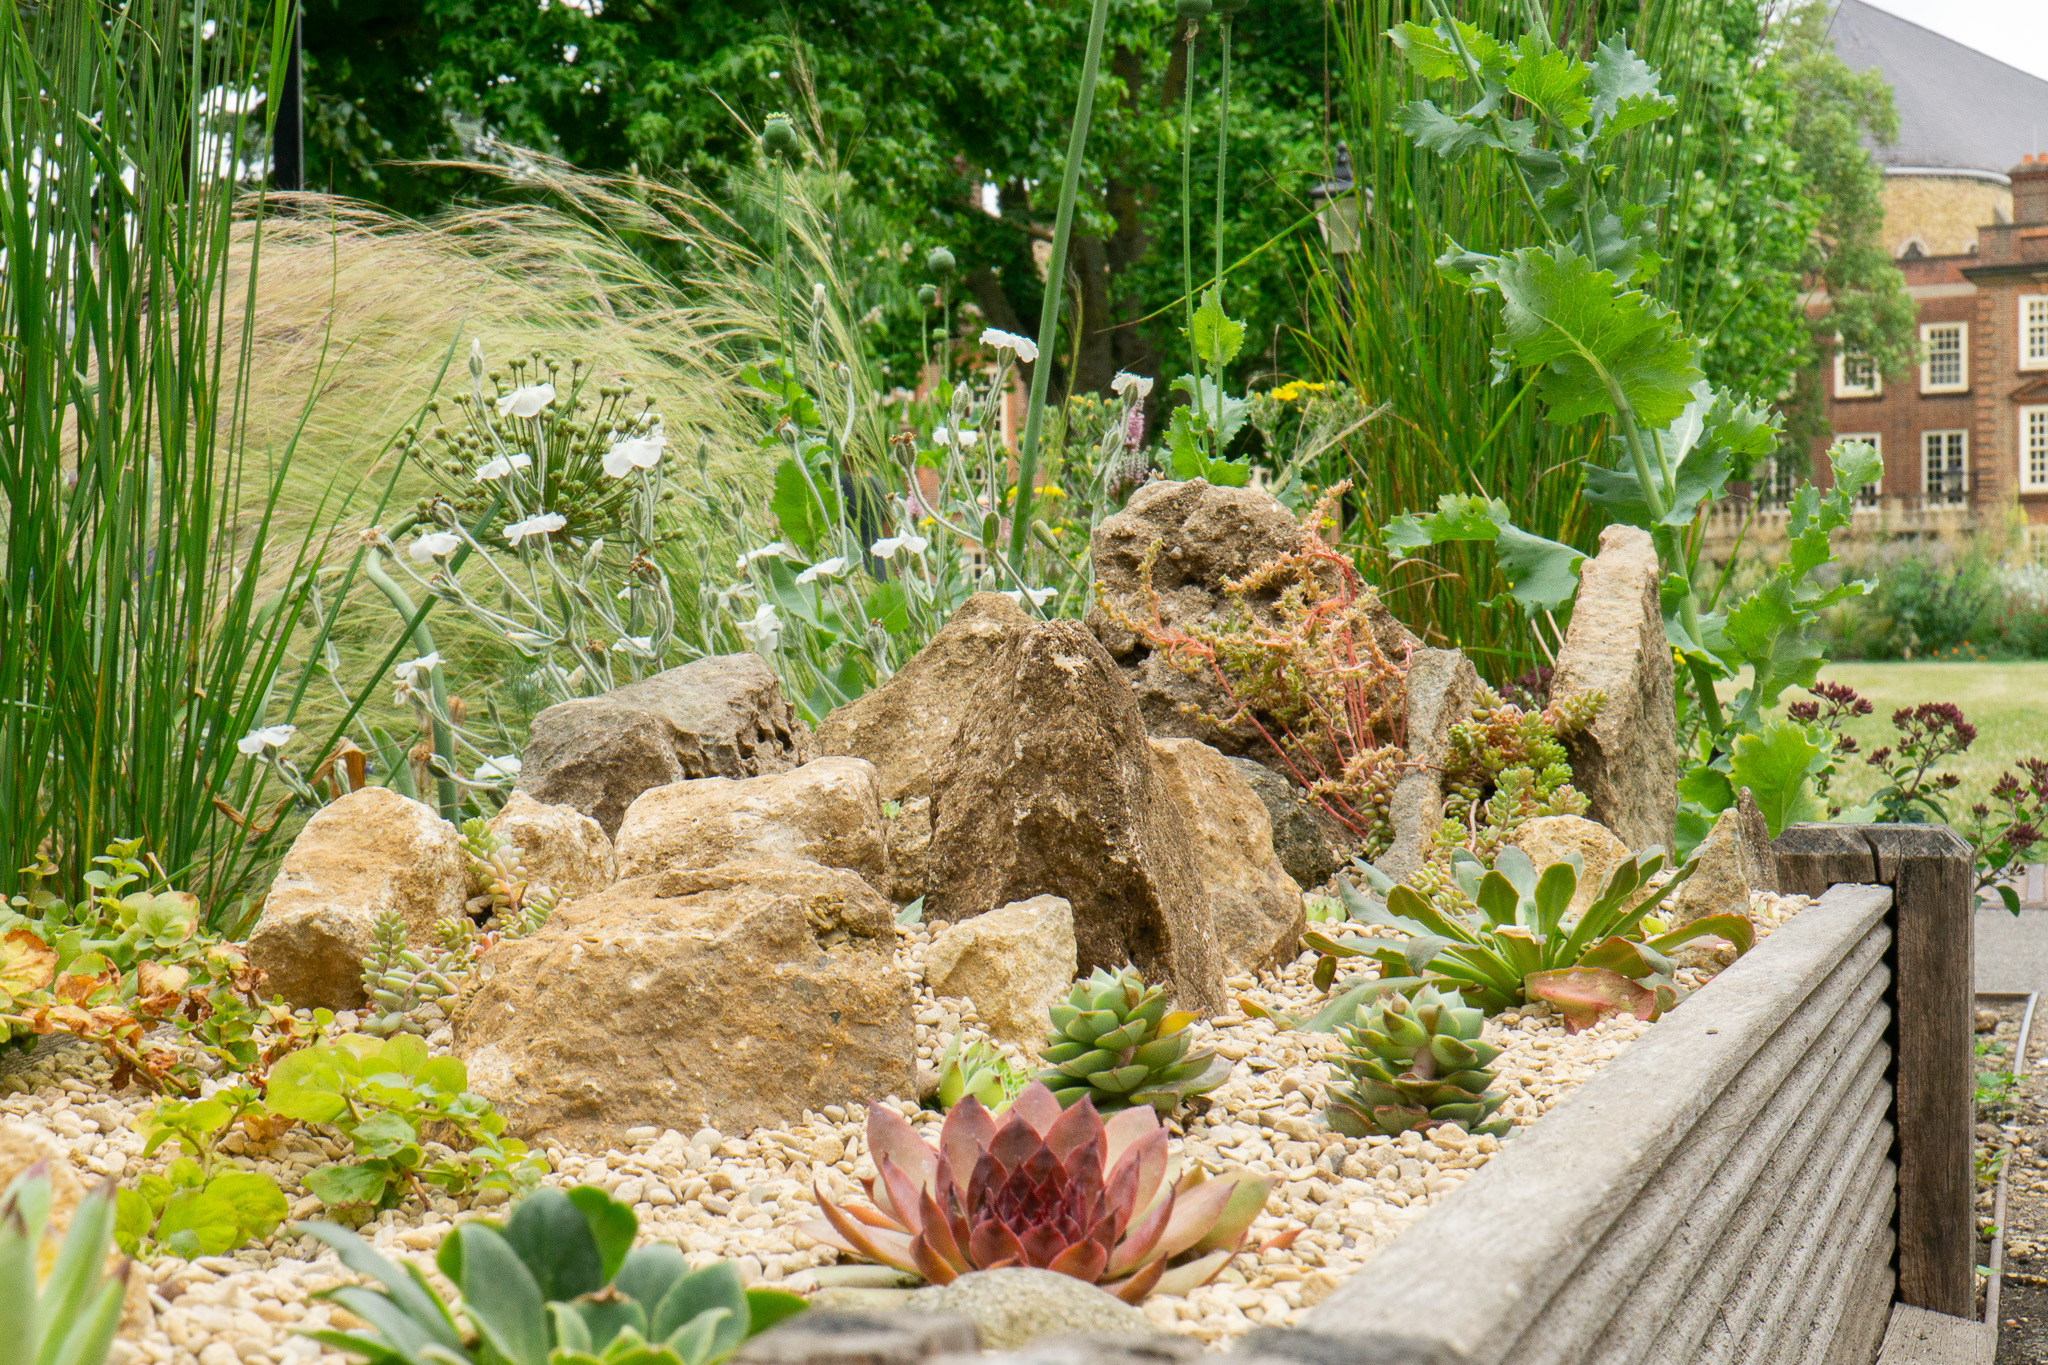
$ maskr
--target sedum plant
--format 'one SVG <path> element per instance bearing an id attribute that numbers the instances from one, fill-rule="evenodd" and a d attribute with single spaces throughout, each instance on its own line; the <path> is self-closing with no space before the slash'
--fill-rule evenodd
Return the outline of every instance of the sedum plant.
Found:
<path id="1" fill-rule="evenodd" d="M 1148 1106 L 1165 1115 L 1191 1096 L 1216 1088 L 1230 1075 L 1231 1063 L 1209 1051 L 1191 1051 L 1188 1028 L 1198 1016 L 1190 1011 L 1172 1011 L 1162 987 L 1148 986 L 1134 967 L 1112 972 L 1100 968 L 1074 985 L 1065 1001 L 1050 1007 L 1051 1032 L 1039 1059 L 1048 1065 L 1037 1075 L 1063 1107 L 1091 1099 L 1097 1112 L 1113 1112 L 1135 1106 Z"/>
<path id="2" fill-rule="evenodd" d="M 1600 895 L 1575 919 L 1567 914 L 1582 871 L 1576 859 L 1552 864 L 1539 873 L 1521 849 L 1503 848 L 1490 871 L 1468 856 L 1452 865 L 1462 896 L 1426 897 L 1410 887 L 1378 879 L 1385 900 L 1363 894 L 1346 878 L 1339 888 L 1355 920 L 1401 931 L 1406 939 L 1334 938 L 1315 930 L 1304 941 L 1331 959 L 1369 957 L 1380 963 L 1383 976 L 1450 986 L 1490 1013 L 1538 998 L 1557 1006 L 1572 1033 L 1623 1010 L 1653 1021 L 1679 1000 L 1669 952 L 1694 939 L 1719 936 L 1745 953 L 1755 940 L 1747 915 L 1709 915 L 1652 938 L 1644 937 L 1644 921 L 1691 875 L 1696 864 L 1686 864 L 1654 889 L 1647 888 L 1665 860 L 1655 848 L 1625 860 L 1616 868 Z M 1474 911 L 1459 909 L 1458 900 L 1468 900 Z"/>
<path id="3" fill-rule="evenodd" d="M 46 1163 L 36 1162 L 13 1179 L 0 1197 L 0 1359 L 44 1365 L 100 1365 L 106 1358 L 123 1311 L 129 1263 L 109 1273 L 107 1264 L 114 1221 L 113 1187 L 110 1181 L 94 1190 L 80 1205 L 53 1256 L 44 1245 L 54 1191 Z"/>
<path id="4" fill-rule="evenodd" d="M 962 1038 L 956 1036 L 950 1043 L 941 1061 L 939 1086 L 934 1097 L 938 1109 L 950 1110 L 967 1096 L 972 1096 L 992 1112 L 1001 1113 L 1032 1078 L 1026 1070 L 1006 1057 L 986 1040 L 977 1040 L 963 1047 Z"/>
<path id="5" fill-rule="evenodd" d="M 371 955 L 364 960 L 361 979 L 368 1004 L 361 1025 L 363 1033 L 386 1038 L 402 1031 L 424 1037 L 430 1031 L 425 1009 L 429 1004 L 450 1010 L 475 959 L 474 929 L 467 920 L 452 916 L 436 924 L 437 948 L 424 951 L 407 946 L 408 924 L 403 912 L 390 908 L 381 914 L 373 927 Z"/>
<path id="6" fill-rule="evenodd" d="M 1099 1285 L 1132 1304 L 1154 1292 L 1183 1294 L 1222 1273 L 1270 1194 L 1271 1182 L 1250 1177 L 1208 1180 L 1197 1170 L 1174 1180 L 1167 1132 L 1149 1107 L 1128 1107 L 1105 1122 L 1086 1098 L 1065 1109 L 1045 1085 L 1035 1081 L 1018 1096 L 1000 1122 L 970 1095 L 948 1114 L 935 1150 L 892 1108 L 870 1104 L 867 1132 L 878 1175 L 865 1183 L 873 1207 L 843 1208 L 818 1191 L 824 1221 L 807 1224 L 804 1231 L 828 1244 L 943 1284 L 971 1271 L 1020 1266 L 1048 1269 Z"/>
<path id="7" fill-rule="evenodd" d="M 1456 1123 L 1468 1132 L 1506 1137 L 1512 1121 L 1494 1116 L 1505 1097 L 1488 1093 L 1495 1076 L 1489 1067 L 1501 1050 L 1480 1040 L 1485 1012 L 1464 1004 L 1459 996 L 1426 985 L 1411 998 L 1391 990 L 1358 1007 L 1350 1023 L 1336 1027 L 1345 1049 L 1331 1059 L 1335 1073 L 1327 1096 L 1326 1113 L 1331 1129 L 1351 1137 L 1430 1130 L 1440 1124 Z"/>
<path id="8" fill-rule="evenodd" d="M 534 881 L 521 862 L 521 850 L 480 817 L 463 821 L 460 837 L 468 860 L 472 894 L 467 905 L 471 915 L 505 937 L 524 937 L 539 928 L 560 901 L 555 888 Z"/>
<path id="9" fill-rule="evenodd" d="M 322 1294 L 365 1322 L 364 1330 L 308 1333 L 324 1345 L 385 1365 L 717 1365 L 749 1337 L 804 1309 L 804 1300 L 783 1291 L 745 1288 L 733 1266 L 722 1261 L 692 1272 L 679 1249 L 665 1242 L 632 1249 L 638 1226 L 633 1210 L 592 1185 L 565 1192 L 541 1188 L 520 1202 L 504 1225 L 472 1220 L 455 1226 L 437 1253 L 437 1267 L 461 1294 L 459 1314 L 443 1302 L 417 1267 L 393 1264 L 348 1230 L 328 1224 L 307 1223 L 306 1230 L 334 1248 L 345 1265 L 380 1286 L 341 1286 Z"/>

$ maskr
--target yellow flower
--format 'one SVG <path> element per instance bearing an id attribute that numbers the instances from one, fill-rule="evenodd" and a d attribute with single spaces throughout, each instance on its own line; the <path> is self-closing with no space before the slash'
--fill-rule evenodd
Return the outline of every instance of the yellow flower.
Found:
<path id="1" fill-rule="evenodd" d="M 1299 396 L 1302 390 L 1302 385 L 1298 382 L 1291 382 L 1271 390 L 1271 396 L 1274 400 L 1282 402 L 1290 402 Z"/>

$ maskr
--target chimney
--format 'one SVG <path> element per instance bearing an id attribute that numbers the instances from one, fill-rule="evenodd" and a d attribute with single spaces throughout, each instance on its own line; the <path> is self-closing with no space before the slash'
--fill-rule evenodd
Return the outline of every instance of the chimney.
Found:
<path id="1" fill-rule="evenodd" d="M 2048 224 L 2048 154 L 2029 154 L 2010 173 L 2013 198 L 2012 218 L 2016 226 L 2031 226 Z"/>

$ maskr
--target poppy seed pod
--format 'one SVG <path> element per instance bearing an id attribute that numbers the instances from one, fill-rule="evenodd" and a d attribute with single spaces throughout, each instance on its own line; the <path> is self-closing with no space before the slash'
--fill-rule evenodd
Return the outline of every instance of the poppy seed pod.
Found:
<path id="1" fill-rule="evenodd" d="M 1209 16 L 1212 9 L 1211 0 L 1177 0 L 1175 11 L 1177 19 L 1190 23 L 1197 22 Z"/>
<path id="2" fill-rule="evenodd" d="M 917 297 L 921 306 L 928 308 L 936 306 L 938 299 L 938 291 L 936 287 L 930 284 L 924 284 L 917 289 Z"/>
<path id="3" fill-rule="evenodd" d="M 770 115 L 766 121 L 760 139 L 761 147 L 766 155 L 787 159 L 795 159 L 801 153 L 801 141 L 789 117 L 781 112 Z"/>
<path id="4" fill-rule="evenodd" d="M 1249 0 L 1214 0 L 1213 7 L 1213 13 L 1217 18 L 1227 21 L 1232 19 L 1248 7 Z"/>
<path id="5" fill-rule="evenodd" d="M 928 272 L 942 279 L 951 277 L 957 271 L 957 263 L 953 254 L 946 247 L 934 247 L 928 254 L 926 264 Z"/>

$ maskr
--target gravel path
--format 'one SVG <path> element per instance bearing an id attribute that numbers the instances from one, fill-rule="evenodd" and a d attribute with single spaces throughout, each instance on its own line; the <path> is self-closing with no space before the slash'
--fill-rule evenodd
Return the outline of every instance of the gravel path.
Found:
<path id="1" fill-rule="evenodd" d="M 1153 1296 L 1143 1311 L 1161 1327 L 1219 1344 L 1261 1325 L 1287 1325 L 1498 1151 L 1496 1140 L 1441 1128 L 1433 1138 L 1347 1140 L 1322 1128 L 1318 1118 L 1333 1037 L 1287 1031 L 1233 1012 L 1196 1025 L 1198 1041 L 1241 1063 L 1230 1081 L 1171 1123 L 1184 1159 L 1215 1172 L 1243 1169 L 1275 1178 L 1276 1192 L 1251 1233 L 1254 1247 L 1299 1224 L 1305 1229 L 1289 1248 L 1241 1256 L 1220 1279 L 1186 1296 Z M 627 1131 L 627 1147 L 599 1153 L 543 1143 L 557 1185 L 598 1184 L 636 1208 L 644 1238 L 675 1241 L 695 1263 L 732 1258 L 745 1278 L 806 1292 L 817 1283 L 809 1271 L 837 1259 L 797 1227 L 815 1215 L 812 1181 L 836 1196 L 858 1194 L 858 1176 L 873 1173 L 864 1153 L 863 1114 L 834 1105 L 745 1135 L 641 1128 Z M 355 1325 L 349 1315 L 309 1297 L 347 1277 L 331 1253 L 310 1238 L 287 1236 L 289 1225 L 266 1245 L 191 1263 L 166 1257 L 149 1266 L 148 1307 L 125 1323 L 113 1365 L 341 1365 L 343 1358 L 294 1333 L 297 1329 Z M 44 1046 L 0 1072 L 0 1116 L 47 1129 L 68 1146 L 83 1177 L 131 1178 L 175 1155 L 167 1149 L 145 1163 L 132 1121 L 150 1105 L 141 1092 L 107 1093 L 108 1064 L 88 1049 Z M 1496 1066 L 1515 1123 L 1533 1122 L 1651 1026 L 1632 1019 L 1610 1020 L 1573 1037 L 1540 1005 L 1489 1020 L 1485 1038 L 1505 1048 Z M 900 929 L 898 962 L 919 981 L 916 1033 L 921 1068 L 934 1068 L 954 1033 L 983 1038 L 971 1001 L 935 998 L 922 983 L 922 958 L 935 925 Z M 408 1257 L 432 1275 L 432 1253 L 455 1221 L 490 1209 L 440 1196 L 386 1213 L 362 1232 L 387 1255 Z M 304 1173 L 342 1151 L 302 1129 L 259 1149 L 235 1136 L 224 1145 L 237 1164 L 277 1176 L 297 1218 L 315 1217 L 320 1205 L 303 1187 Z M 1309 980 L 1315 957 L 1308 953 L 1283 971 L 1231 980 L 1232 990 L 1270 1008 L 1308 1014 L 1324 999 Z M 1763 933 L 1804 902 L 1798 898 L 1759 897 L 1755 907 Z M 942 1117 L 893 1100 L 932 1139 Z M 1697 985 L 1709 972 L 1695 967 L 1680 978 Z M 428 1041 L 445 1048 L 446 1030 Z"/>

